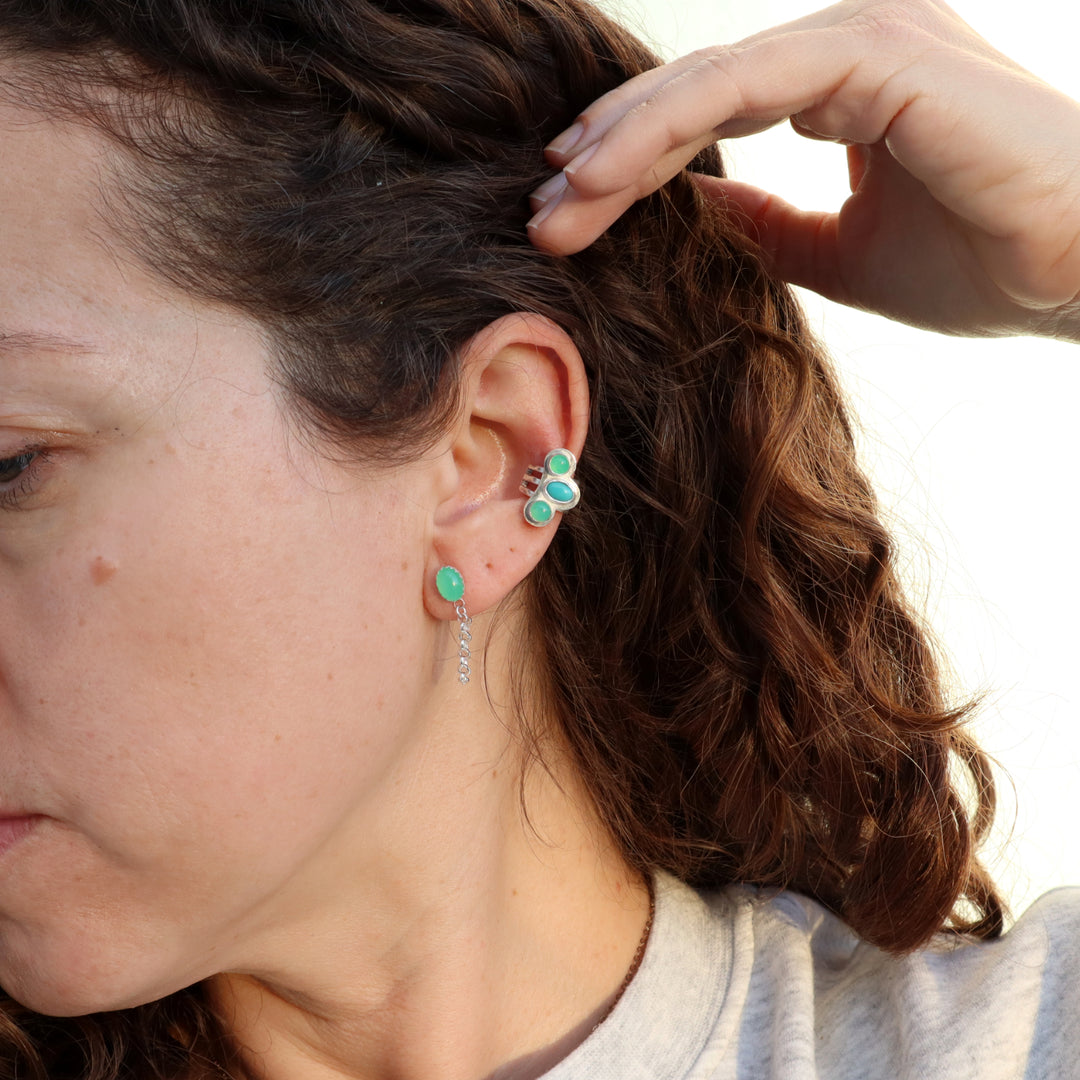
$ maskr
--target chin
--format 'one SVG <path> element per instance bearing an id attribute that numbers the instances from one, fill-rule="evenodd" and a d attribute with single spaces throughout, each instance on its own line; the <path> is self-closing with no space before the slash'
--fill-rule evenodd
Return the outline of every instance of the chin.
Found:
<path id="1" fill-rule="evenodd" d="M 48 973 L 38 971 L 20 972 L 10 975 L 5 971 L 0 978 L 0 988 L 11 998 L 33 1012 L 52 1017 L 74 1017 L 126 1009 L 155 999 L 154 995 L 118 994 L 115 987 L 108 989 L 72 979 L 57 978 Z"/>
<path id="2" fill-rule="evenodd" d="M 191 983 L 162 976 L 162 964 L 148 964 L 146 955 L 134 962 L 129 949 L 111 949 L 69 941 L 66 948 L 56 941 L 34 948 L 31 942 L 9 942 L 10 936 L 0 929 L 0 988 L 19 1004 L 39 1014 L 57 1017 L 72 1017 L 126 1009 L 161 999 Z"/>

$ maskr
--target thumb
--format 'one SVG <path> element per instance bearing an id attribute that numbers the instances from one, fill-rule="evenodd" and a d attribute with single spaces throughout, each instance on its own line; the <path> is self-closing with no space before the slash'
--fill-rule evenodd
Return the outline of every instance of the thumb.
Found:
<path id="1" fill-rule="evenodd" d="M 773 272 L 790 283 L 808 288 L 832 300 L 849 303 L 838 272 L 837 228 L 839 215 L 832 213 L 803 211 L 768 192 L 749 184 L 729 179 L 696 174 L 693 178 L 700 191 L 729 214 L 746 235 L 759 246 Z"/>

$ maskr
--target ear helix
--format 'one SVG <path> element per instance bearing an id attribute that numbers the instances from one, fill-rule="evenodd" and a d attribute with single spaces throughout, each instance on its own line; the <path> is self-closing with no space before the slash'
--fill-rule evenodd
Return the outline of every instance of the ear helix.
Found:
<path id="1" fill-rule="evenodd" d="M 459 681 L 464 685 L 470 681 L 471 672 L 470 661 L 471 656 L 470 643 L 472 639 L 471 629 L 472 619 L 468 614 L 464 599 L 465 586 L 463 576 L 457 569 L 451 566 L 443 566 L 436 574 L 436 586 L 441 598 L 455 605 L 455 610 L 459 623 L 458 639 L 459 653 Z"/>

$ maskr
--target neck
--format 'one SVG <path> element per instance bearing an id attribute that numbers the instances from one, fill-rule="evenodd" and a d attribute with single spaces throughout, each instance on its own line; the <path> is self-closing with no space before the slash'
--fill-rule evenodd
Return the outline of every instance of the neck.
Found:
<path id="1" fill-rule="evenodd" d="M 440 718 L 437 748 L 427 743 L 372 801 L 380 812 L 357 814 L 364 827 L 339 837 L 304 884 L 245 936 L 245 961 L 209 981 L 208 990 L 252 1074 L 263 1080 L 431 1080 L 528 1080 L 543 1073 L 585 1038 L 621 992 L 649 915 L 649 891 L 607 841 L 571 768 L 557 755 L 530 769 L 524 791 L 529 820 L 521 814 L 521 769 L 512 766 L 504 719 L 484 710 L 478 693 Z"/>

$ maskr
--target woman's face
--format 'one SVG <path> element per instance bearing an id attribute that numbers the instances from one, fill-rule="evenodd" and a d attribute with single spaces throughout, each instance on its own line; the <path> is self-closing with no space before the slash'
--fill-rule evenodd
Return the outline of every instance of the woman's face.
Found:
<path id="1" fill-rule="evenodd" d="M 315 870 L 387 784 L 434 683 L 437 623 L 424 614 L 422 590 L 431 487 L 420 467 L 368 475 L 327 463 L 289 426 L 256 329 L 237 316 L 168 292 L 134 263 L 98 212 L 97 186 L 108 181 L 105 143 L 97 136 L 4 106 L 0 113 L 0 537 L 0 814 L 43 814 L 28 837 L 0 854 L 0 987 L 38 1010 L 58 1013 L 122 1007 L 162 995 L 228 966 L 242 937 L 276 920 L 317 878 Z"/>

